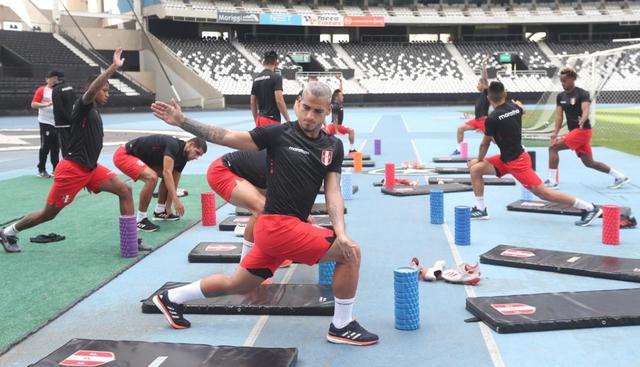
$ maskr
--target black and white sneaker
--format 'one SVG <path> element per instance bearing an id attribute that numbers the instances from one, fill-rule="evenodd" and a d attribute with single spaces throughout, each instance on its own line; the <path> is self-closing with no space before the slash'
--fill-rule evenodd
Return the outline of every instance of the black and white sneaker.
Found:
<path id="1" fill-rule="evenodd" d="M 585 211 L 582 215 L 581 219 L 575 222 L 575 225 L 584 227 L 588 226 L 596 219 L 602 215 L 602 210 L 601 206 L 596 205 L 592 205 L 594 206 L 593 210 L 589 211 Z"/>
<path id="2" fill-rule="evenodd" d="M 142 231 L 149 232 L 153 232 L 158 230 L 159 228 L 160 227 L 151 222 L 148 218 L 143 219 L 137 223 L 137 228 Z"/>
<path id="3" fill-rule="evenodd" d="M 158 220 L 169 221 L 176 221 L 180 219 L 180 216 L 173 214 L 175 213 L 167 214 L 166 212 L 162 212 L 160 213 L 154 212 L 154 219 Z"/>
<path id="4" fill-rule="evenodd" d="M 184 329 L 190 327 L 190 322 L 183 317 L 184 311 L 184 305 L 178 304 L 170 301 L 168 297 L 168 291 L 166 290 L 159 294 L 154 296 L 152 300 L 158 309 L 164 314 L 170 325 L 172 327 L 175 329 Z"/>
<path id="5" fill-rule="evenodd" d="M 149 252 L 153 250 L 153 247 L 142 242 L 142 239 L 138 238 L 138 251 L 142 251 L 146 252 L 149 251 Z"/>
<path id="6" fill-rule="evenodd" d="M 617 178 L 615 179 L 613 184 L 609 186 L 608 187 L 608 188 L 613 189 L 618 189 L 623 186 L 631 182 L 631 179 L 628 177 L 623 177 L 621 178 Z"/>
<path id="7" fill-rule="evenodd" d="M 0 242 L 1 242 L 3 246 L 5 251 L 9 253 L 14 253 L 21 252 L 21 248 L 20 247 L 17 243 L 17 237 L 15 236 L 9 236 L 5 235 L 3 229 L 0 229 Z"/>
<path id="8" fill-rule="evenodd" d="M 339 330 L 331 323 L 327 336 L 327 340 L 330 342 L 340 344 L 346 344 L 360 346 L 365 346 L 374 344 L 379 341 L 378 335 L 372 333 L 363 328 L 355 319 Z"/>
<path id="9" fill-rule="evenodd" d="M 486 206 L 484 210 L 479 210 L 475 205 L 471 210 L 470 214 L 470 218 L 476 220 L 485 220 L 489 219 L 489 218 Z"/>
<path id="10" fill-rule="evenodd" d="M 39 171 L 38 176 L 44 178 L 50 178 L 52 177 L 46 170 L 44 171 Z"/>

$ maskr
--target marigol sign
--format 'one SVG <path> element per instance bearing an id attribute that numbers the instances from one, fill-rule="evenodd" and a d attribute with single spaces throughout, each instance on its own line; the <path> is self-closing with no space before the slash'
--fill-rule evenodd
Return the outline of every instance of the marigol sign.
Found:
<path id="1" fill-rule="evenodd" d="M 384 27 L 385 23 L 384 16 L 344 16 L 343 23 L 343 27 Z"/>

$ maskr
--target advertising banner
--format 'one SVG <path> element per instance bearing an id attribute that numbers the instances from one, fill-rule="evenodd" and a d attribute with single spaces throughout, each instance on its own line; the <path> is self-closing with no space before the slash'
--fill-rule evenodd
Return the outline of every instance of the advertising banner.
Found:
<path id="1" fill-rule="evenodd" d="M 344 16 L 344 27 L 384 27 L 385 23 L 384 16 Z"/>
<path id="2" fill-rule="evenodd" d="M 302 25 L 302 16 L 295 14 L 289 14 L 267 13 L 261 13 L 259 23 L 262 25 L 279 25 L 298 26 Z"/>

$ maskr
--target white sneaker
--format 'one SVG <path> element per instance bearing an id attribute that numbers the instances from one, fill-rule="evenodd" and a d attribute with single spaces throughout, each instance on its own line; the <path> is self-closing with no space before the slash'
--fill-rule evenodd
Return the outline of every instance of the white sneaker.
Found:
<path id="1" fill-rule="evenodd" d="M 423 280 L 428 281 L 432 281 L 441 280 L 442 278 L 442 274 L 446 266 L 446 262 L 443 260 L 439 260 L 435 262 L 431 268 L 426 269 L 423 276 Z"/>
<path id="2" fill-rule="evenodd" d="M 616 178 L 613 184 L 609 186 L 608 187 L 608 188 L 613 189 L 618 189 L 624 185 L 630 183 L 631 181 L 632 180 L 628 177 L 623 177 L 621 178 Z"/>
<path id="3" fill-rule="evenodd" d="M 243 237 L 246 227 L 245 225 L 236 225 L 234 231 L 235 236 L 238 237 Z"/>
<path id="4" fill-rule="evenodd" d="M 467 263 L 464 263 L 459 265 L 456 269 L 451 269 L 447 270 L 442 273 L 442 278 L 446 281 L 451 283 L 469 285 L 474 285 L 479 283 L 481 274 L 480 271 L 479 263 L 472 266 Z"/>

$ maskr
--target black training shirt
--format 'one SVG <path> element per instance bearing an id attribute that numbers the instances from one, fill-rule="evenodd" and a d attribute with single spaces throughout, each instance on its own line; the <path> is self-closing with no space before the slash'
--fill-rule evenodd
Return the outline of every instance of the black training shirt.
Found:
<path id="1" fill-rule="evenodd" d="M 524 151 L 521 142 L 522 117 L 523 111 L 519 106 L 509 101 L 495 108 L 491 114 L 487 118 L 485 123 L 486 129 L 485 135 L 493 138 L 500 150 L 500 157 L 503 162 L 509 162 L 516 159 Z"/>
<path id="2" fill-rule="evenodd" d="M 490 104 L 487 98 L 488 93 L 486 89 L 484 91 L 480 93 L 476 101 L 475 106 L 475 118 L 477 119 L 488 115 Z"/>
<path id="3" fill-rule="evenodd" d="M 137 157 L 149 166 L 156 167 L 162 167 L 163 165 L 165 156 L 171 157 L 174 161 L 174 171 L 182 172 L 187 162 L 187 157 L 185 156 L 184 149 L 186 142 L 167 135 L 157 134 L 141 137 L 130 141 L 125 145 L 127 153 Z"/>
<path id="4" fill-rule="evenodd" d="M 335 102 L 333 103 L 332 104 L 332 122 L 336 122 L 338 125 L 342 125 L 344 116 L 343 105 Z"/>
<path id="5" fill-rule="evenodd" d="M 233 172 L 238 176 L 245 179 L 255 186 L 262 189 L 266 189 L 267 185 L 266 181 L 267 169 L 267 155 L 266 150 L 261 150 L 259 151 L 235 151 L 222 156 L 222 162 Z"/>
<path id="6" fill-rule="evenodd" d="M 75 92 L 72 86 L 63 82 L 54 87 L 52 91 L 52 98 L 54 115 L 55 125 L 58 128 L 70 127 L 71 116 L 76 96 Z"/>
<path id="7" fill-rule="evenodd" d="M 576 87 L 569 94 L 565 91 L 557 95 L 557 106 L 561 106 L 565 114 L 569 131 L 580 127 L 578 121 L 582 113 L 582 103 L 591 101 L 589 93 L 586 90 Z M 589 120 L 587 119 L 583 125 L 583 129 L 592 129 Z"/>
<path id="8" fill-rule="evenodd" d="M 67 153 L 64 158 L 75 162 L 87 168 L 92 170 L 96 168 L 99 155 L 103 146 L 103 125 L 100 114 L 96 108 L 93 102 L 85 105 L 82 101 L 82 97 L 79 97 L 74 103 L 71 116 L 71 131 L 69 140 Z"/>
<path id="9" fill-rule="evenodd" d="M 281 119 L 280 113 L 275 98 L 274 92 L 278 90 L 282 91 L 283 87 L 282 76 L 268 69 L 266 69 L 257 75 L 253 82 L 252 86 L 251 95 L 257 96 L 258 114 L 275 121 L 280 121 Z"/>
<path id="10" fill-rule="evenodd" d="M 253 129 L 250 133 L 253 140 L 259 149 L 267 149 L 267 189 L 264 213 L 295 216 L 304 222 L 307 218 L 327 172 L 334 172 L 341 173 L 341 168 L 344 155 L 342 141 L 321 131 L 318 138 L 312 139 L 306 136 L 301 129 L 298 121 L 277 125 L 270 125 Z"/>

